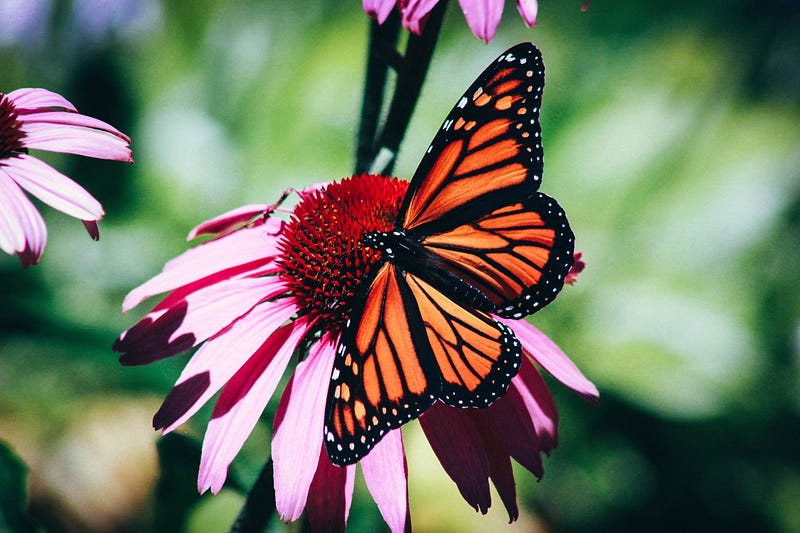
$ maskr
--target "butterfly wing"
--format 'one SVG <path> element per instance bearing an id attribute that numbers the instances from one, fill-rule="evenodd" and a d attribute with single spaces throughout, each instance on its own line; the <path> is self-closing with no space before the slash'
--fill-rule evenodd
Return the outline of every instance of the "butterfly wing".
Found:
<path id="1" fill-rule="evenodd" d="M 542 178 L 543 158 L 539 112 L 544 84 L 544 67 L 539 50 L 532 43 L 522 43 L 505 52 L 483 72 L 469 88 L 450 113 L 429 147 L 411 181 L 395 227 L 420 235 L 437 232 L 474 220 L 498 207 L 528 196 L 538 188 Z"/>
<path id="2" fill-rule="evenodd" d="M 387 262 L 378 271 L 365 296 L 354 309 L 353 316 L 343 333 L 329 388 L 324 434 L 327 453 L 333 464 L 342 465 L 354 463 L 367 454 L 386 432 L 416 418 L 438 398 L 451 405 L 484 407 L 504 394 L 519 366 L 521 351 L 519 343 L 511 331 L 485 314 L 462 307 L 423 280 Z"/>

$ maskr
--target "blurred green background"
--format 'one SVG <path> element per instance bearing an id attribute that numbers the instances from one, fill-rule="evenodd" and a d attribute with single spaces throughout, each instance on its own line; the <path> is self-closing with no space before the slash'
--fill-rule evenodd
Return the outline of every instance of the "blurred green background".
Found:
<path id="1" fill-rule="evenodd" d="M 800 97 L 800 3 L 794 0 L 596 2 L 584 13 L 580 1 L 541 0 L 538 27 L 526 29 L 510 1 L 495 40 L 487 46 L 471 35 L 456 1 L 449 6 L 440 42 L 395 171 L 406 179 L 459 94 L 496 55 L 518 41 L 532 40 L 542 49 L 548 73 L 542 115 L 546 162 L 543 188 L 566 208 L 588 266 L 578 282 L 532 321 L 559 343 L 601 391 L 600 406 L 590 405 L 550 379 L 561 415 L 560 447 L 548 458 L 542 482 L 520 470 L 516 475 L 523 514 L 511 526 L 497 496 L 486 518 L 470 510 L 439 466 L 416 423 L 406 426 L 412 517 L 416 531 L 800 531 Z M 161 469 L 150 419 L 186 361 L 186 355 L 142 368 L 122 368 L 109 346 L 149 308 L 147 304 L 123 317 L 119 309 L 124 293 L 160 271 L 165 261 L 186 249 L 185 235 L 194 224 L 241 204 L 274 201 L 281 190 L 348 176 L 352 168 L 368 23 L 359 2 L 223 0 L 0 0 L 0 91 L 42 86 L 65 95 L 83 113 L 108 121 L 133 137 L 134 165 L 36 153 L 85 186 L 107 208 L 99 243 L 91 242 L 79 222 L 44 207 L 50 238 L 42 264 L 23 272 L 16 258 L 0 254 L 0 437 L 27 466 L 32 514 L 50 531 L 226 531 L 270 450 L 267 424 L 257 429 L 232 467 L 231 486 L 215 497 L 196 495 L 197 453 L 209 410 L 201 411 L 175 437 L 160 440 Z M 360 480 L 349 520 L 352 532 L 386 528 Z M 273 518 L 273 531 L 299 530 Z"/>

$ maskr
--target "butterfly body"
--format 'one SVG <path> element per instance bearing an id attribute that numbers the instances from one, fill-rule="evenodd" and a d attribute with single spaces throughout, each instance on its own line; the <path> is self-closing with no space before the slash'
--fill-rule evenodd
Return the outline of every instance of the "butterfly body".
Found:
<path id="1" fill-rule="evenodd" d="M 476 79 L 445 120 L 413 176 L 392 231 L 366 233 L 359 244 L 382 252 L 357 298 L 341 336 L 328 393 L 324 433 L 326 451 L 334 465 L 352 464 L 365 455 L 387 432 L 419 416 L 437 400 L 455 407 L 486 407 L 505 393 L 521 362 L 521 345 L 509 327 L 493 317 L 521 318 L 542 308 L 557 295 L 573 262 L 574 238 L 563 210 L 551 197 L 538 192 L 543 166 L 539 111 L 544 83 L 544 68 L 538 48 L 525 42 L 506 51 Z"/>

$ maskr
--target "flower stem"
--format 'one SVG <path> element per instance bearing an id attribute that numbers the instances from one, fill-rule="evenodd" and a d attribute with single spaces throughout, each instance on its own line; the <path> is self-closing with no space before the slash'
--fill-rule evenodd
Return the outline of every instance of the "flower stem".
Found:
<path id="1" fill-rule="evenodd" d="M 386 70 L 391 59 L 380 47 L 385 45 L 385 40 L 370 39 L 370 46 L 367 81 L 362 109 L 361 126 L 359 130 L 359 149 L 357 157 L 356 172 L 369 171 L 386 175 L 391 174 L 399 147 L 405 134 L 421 90 L 438 38 L 447 2 L 441 0 L 431 11 L 420 35 L 411 34 L 406 47 L 406 52 L 395 67 L 398 75 L 386 121 L 376 140 L 369 140 L 369 132 L 374 134 L 377 115 L 365 116 L 363 112 L 370 100 L 369 108 L 380 110 L 380 105 L 375 105 L 374 97 L 379 92 L 369 83 L 378 83 L 385 84 Z M 370 65 L 374 61 L 380 61 L 383 65 L 377 69 L 383 73 L 383 78 L 371 80 L 369 75 Z M 380 161 L 375 159 L 380 155 L 387 158 Z M 380 89 L 381 98 L 384 90 Z"/>
<path id="2" fill-rule="evenodd" d="M 230 533 L 253 533 L 265 531 L 268 522 L 275 511 L 275 497 L 273 475 L 273 463 L 271 457 L 265 465 L 255 483 L 250 491 L 240 512 L 230 529 Z"/>

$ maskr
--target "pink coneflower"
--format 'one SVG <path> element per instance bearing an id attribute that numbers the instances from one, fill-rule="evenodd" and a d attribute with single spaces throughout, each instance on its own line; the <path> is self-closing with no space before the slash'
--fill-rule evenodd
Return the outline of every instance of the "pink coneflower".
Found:
<path id="1" fill-rule="evenodd" d="M 394 6 L 397 5 L 402 17 L 403 26 L 414 33 L 419 34 L 427 16 L 439 0 L 363 0 L 363 7 L 367 14 L 375 18 L 381 24 L 385 21 Z M 502 15 L 505 0 L 459 0 L 460 5 L 468 24 L 474 35 L 488 43 L 494 37 Z M 538 7 L 537 0 L 517 0 L 517 8 L 527 27 L 535 26 Z"/>
<path id="2" fill-rule="evenodd" d="M 26 191 L 52 207 L 83 221 L 88 232 L 95 240 L 99 238 L 97 222 L 105 215 L 101 204 L 78 184 L 45 163 L 28 154 L 29 148 L 82 155 L 97 158 L 132 162 L 129 138 L 105 122 L 80 114 L 72 104 L 60 95 L 43 89 L 19 89 L 7 94 L 0 92 L 0 248 L 8 254 L 18 255 L 24 267 L 37 264 L 41 258 L 46 244 L 47 233 L 43 218 L 22 190 Z"/>
<path id="3" fill-rule="evenodd" d="M 121 336 L 114 346 L 126 366 L 147 364 L 199 346 L 154 418 L 154 426 L 166 433 L 180 426 L 221 389 L 204 440 L 198 482 L 199 492 L 221 490 L 229 466 L 260 417 L 295 353 L 299 358 L 277 408 L 272 445 L 276 507 L 283 521 L 297 520 L 305 509 L 311 526 L 344 529 L 352 495 L 356 464 L 340 467 L 330 463 L 322 438 L 328 389 L 342 330 L 375 259 L 371 251 L 358 245 L 364 232 L 391 229 L 408 183 L 376 175 L 362 175 L 300 191 L 300 200 L 286 223 L 275 215 L 284 210 L 276 205 L 250 205 L 227 213 L 193 228 L 188 238 L 207 235 L 214 237 L 167 263 L 162 273 L 130 292 L 122 303 L 125 312 L 152 295 L 172 291 L 150 313 Z M 486 409 L 460 409 L 436 402 L 419 417 L 420 424 L 443 467 L 470 505 L 485 513 L 490 505 L 489 479 L 495 485 L 512 521 L 518 515 L 511 457 L 538 477 L 543 473 L 541 453 L 547 453 L 557 445 L 557 412 L 552 398 L 534 362 L 584 397 L 597 398 L 597 390 L 553 342 L 526 321 L 499 319 L 513 331 L 523 348 L 522 362 L 505 395 Z M 391 531 L 401 531 L 410 523 L 407 489 L 407 466 L 400 428 L 391 430 L 359 461 L 367 486 Z"/>

